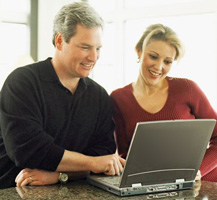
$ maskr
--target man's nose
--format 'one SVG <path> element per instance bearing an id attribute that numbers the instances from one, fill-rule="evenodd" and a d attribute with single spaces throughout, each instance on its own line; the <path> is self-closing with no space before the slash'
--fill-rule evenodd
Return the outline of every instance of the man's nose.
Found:
<path id="1" fill-rule="evenodd" d="M 95 62 L 98 60 L 99 56 L 99 54 L 97 50 L 93 49 L 89 52 L 88 58 L 90 61 Z"/>

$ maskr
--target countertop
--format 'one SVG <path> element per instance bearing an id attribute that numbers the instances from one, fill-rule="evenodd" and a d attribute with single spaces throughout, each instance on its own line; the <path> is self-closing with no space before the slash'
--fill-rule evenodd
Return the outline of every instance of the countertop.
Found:
<path id="1" fill-rule="evenodd" d="M 188 190 L 176 191 L 175 195 L 171 197 L 162 197 L 162 195 L 167 195 L 167 193 L 161 193 L 161 196 L 140 195 L 134 196 L 123 197 L 119 197 L 89 184 L 85 180 L 76 181 L 70 182 L 64 185 L 56 184 L 58 185 L 42 186 L 27 186 L 18 188 L 16 187 L 4 189 L 0 189 L 0 200 L 18 200 L 22 199 L 37 200 L 82 200 L 99 200 L 103 199 L 110 200 L 122 199 L 126 200 L 131 199 L 158 199 L 162 200 L 169 199 L 178 200 L 178 199 L 182 200 L 187 199 L 194 200 L 192 199 L 200 200 L 198 199 L 205 200 L 217 200 L 217 183 L 208 182 L 202 181 L 196 182 L 194 190 Z"/>

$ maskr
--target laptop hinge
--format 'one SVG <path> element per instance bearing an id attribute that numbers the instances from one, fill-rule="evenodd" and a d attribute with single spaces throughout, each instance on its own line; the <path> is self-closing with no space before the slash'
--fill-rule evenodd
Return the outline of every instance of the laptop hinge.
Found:
<path id="1" fill-rule="evenodd" d="M 135 187 L 141 187 L 143 185 L 140 183 L 134 183 L 136 184 L 132 184 L 133 189 Z"/>
<path id="2" fill-rule="evenodd" d="M 183 179 L 176 179 L 176 183 L 180 183 L 186 181 Z"/>

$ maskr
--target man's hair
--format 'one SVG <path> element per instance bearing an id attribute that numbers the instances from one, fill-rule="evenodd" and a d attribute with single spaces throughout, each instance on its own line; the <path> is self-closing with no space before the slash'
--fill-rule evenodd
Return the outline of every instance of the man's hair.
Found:
<path id="1" fill-rule="evenodd" d="M 66 43 L 68 43 L 71 37 L 75 35 L 76 33 L 76 28 L 77 24 L 79 24 L 87 28 L 100 27 L 103 29 L 104 23 L 103 19 L 100 16 L 95 10 L 95 9 L 85 2 L 74 2 L 76 3 L 69 4 L 62 7 L 55 17 L 54 21 L 53 30 L 53 36 L 52 40 L 54 47 L 55 45 L 55 38 L 57 33 L 61 33 Z"/>

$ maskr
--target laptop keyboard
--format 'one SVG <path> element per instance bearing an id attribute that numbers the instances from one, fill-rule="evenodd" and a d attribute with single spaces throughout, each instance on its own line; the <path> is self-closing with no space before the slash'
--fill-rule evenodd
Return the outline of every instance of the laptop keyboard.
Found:
<path id="1" fill-rule="evenodd" d="M 121 176 L 106 176 L 108 177 L 104 177 L 100 178 L 100 180 L 106 183 L 108 183 L 115 186 L 119 186 L 121 178 Z"/>

